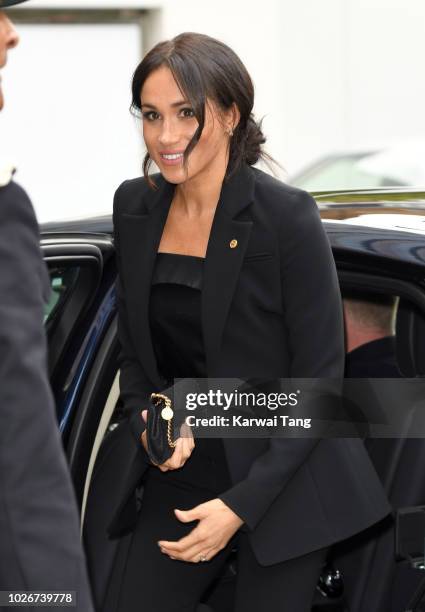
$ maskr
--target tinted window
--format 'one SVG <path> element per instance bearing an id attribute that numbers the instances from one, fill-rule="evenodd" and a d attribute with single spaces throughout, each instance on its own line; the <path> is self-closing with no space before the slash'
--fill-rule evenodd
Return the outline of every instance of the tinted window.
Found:
<path id="1" fill-rule="evenodd" d="M 52 292 L 49 303 L 45 307 L 45 315 L 44 320 L 45 324 L 51 322 L 62 309 L 76 284 L 80 273 L 80 268 L 76 266 L 72 267 L 55 267 L 49 269 Z"/>

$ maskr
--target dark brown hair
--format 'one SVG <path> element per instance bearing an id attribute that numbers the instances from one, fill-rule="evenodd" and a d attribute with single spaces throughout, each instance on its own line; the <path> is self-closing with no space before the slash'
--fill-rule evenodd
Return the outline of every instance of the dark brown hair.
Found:
<path id="1" fill-rule="evenodd" d="M 261 159 L 277 163 L 261 148 L 266 140 L 262 132 L 261 123 L 255 121 L 252 111 L 254 100 L 254 87 L 250 76 L 242 62 L 233 50 L 220 41 L 199 33 L 187 32 L 179 35 L 171 40 L 160 42 L 147 53 L 134 72 L 132 83 L 132 99 L 131 110 L 135 115 L 140 116 L 141 108 L 141 90 L 146 80 L 151 73 L 163 65 L 169 68 L 183 94 L 190 103 L 199 125 L 184 153 L 184 164 L 187 165 L 188 156 L 200 139 L 205 121 L 205 106 L 207 98 L 213 101 L 219 109 L 229 110 L 235 102 L 240 114 L 240 119 L 230 139 L 229 161 L 226 172 L 226 177 L 230 176 L 244 161 L 251 166 Z M 151 160 L 148 152 L 143 161 L 143 172 L 150 184 L 154 186 L 148 175 Z"/>

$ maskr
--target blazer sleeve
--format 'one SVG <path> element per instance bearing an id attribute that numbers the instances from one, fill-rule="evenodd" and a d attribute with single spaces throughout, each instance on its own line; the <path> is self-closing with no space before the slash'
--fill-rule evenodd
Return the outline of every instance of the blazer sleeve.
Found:
<path id="1" fill-rule="evenodd" d="M 280 222 L 279 237 L 282 300 L 291 356 L 290 378 L 321 378 L 342 380 L 344 364 L 344 337 L 341 299 L 336 269 L 331 249 L 321 221 L 317 205 L 311 195 L 299 190 L 293 198 L 292 207 Z M 306 460 L 321 438 L 271 438 L 268 450 L 254 461 L 246 478 L 218 497 L 245 521 L 244 530 L 253 530 L 276 498 L 299 468 Z"/>
<path id="2" fill-rule="evenodd" d="M 153 386 L 145 374 L 138 358 L 130 332 L 128 318 L 120 252 L 119 225 L 118 220 L 120 212 L 120 202 L 122 202 L 121 190 L 125 182 L 117 189 L 114 197 L 113 212 L 114 240 L 118 275 L 116 281 L 116 293 L 118 316 L 118 336 L 120 347 L 120 351 L 118 359 L 120 370 L 120 397 L 123 403 L 124 411 L 128 419 L 132 433 L 139 444 L 141 443 L 141 435 L 145 429 L 145 423 L 141 415 L 142 410 L 148 407 L 149 396 Z"/>

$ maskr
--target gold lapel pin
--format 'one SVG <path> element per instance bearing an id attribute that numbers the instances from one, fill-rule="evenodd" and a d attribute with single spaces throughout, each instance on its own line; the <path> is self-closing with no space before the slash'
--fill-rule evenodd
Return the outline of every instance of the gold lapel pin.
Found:
<path id="1" fill-rule="evenodd" d="M 231 249 L 232 247 L 232 249 L 237 247 L 238 241 L 236 239 L 232 239 L 229 245 Z"/>

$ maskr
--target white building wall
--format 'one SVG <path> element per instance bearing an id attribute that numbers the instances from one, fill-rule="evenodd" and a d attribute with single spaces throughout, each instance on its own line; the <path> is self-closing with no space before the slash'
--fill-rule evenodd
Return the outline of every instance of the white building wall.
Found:
<path id="1" fill-rule="evenodd" d="M 171 37 L 183 31 L 200 31 L 219 38 L 231 46 L 246 64 L 256 86 L 256 116 L 265 117 L 263 125 L 271 155 L 291 173 L 318 156 L 334 151 L 383 145 L 411 138 L 425 138 L 424 112 L 425 102 L 425 3 L 421 0 L 297 0 L 214 0 L 33 0 L 24 7 L 123 8 L 146 8 L 148 12 L 143 32 L 145 50 L 159 40 Z M 142 154 L 137 144 L 136 126 L 127 124 L 125 141 L 108 152 L 104 175 L 113 177 L 114 182 L 138 173 Z M 128 84 L 140 54 L 133 44 L 119 44 L 120 70 L 111 74 L 117 98 L 109 121 L 124 121 L 129 97 Z M 95 178 L 86 205 L 87 213 L 110 208 L 113 187 L 109 185 L 100 198 L 94 194 L 100 182 Z M 32 163 L 48 163 L 52 152 L 46 147 Z M 10 130 L 21 129 L 22 117 L 14 116 Z M 4 142 L 6 112 L 0 120 L 0 138 Z M 102 138 L 93 142 L 104 148 L 109 144 Z M 39 97 L 49 97 L 49 89 L 37 92 Z M 41 185 L 37 206 L 43 208 Z M 52 55 L 51 61 L 60 64 L 61 57 Z M 20 178 L 25 183 L 26 172 L 23 167 Z M 36 185 L 30 180 L 31 191 L 37 191 Z M 75 211 L 63 209 L 66 217 Z M 38 69 L 41 75 L 44 68 L 41 64 Z M 98 45 L 108 44 L 99 39 Z M 136 154 L 137 162 L 130 161 Z M 117 104 L 121 105 L 121 116 Z M 30 128 L 26 136 L 31 137 Z"/>
<path id="2" fill-rule="evenodd" d="M 348 17 L 350 38 L 347 42 L 348 48 L 346 70 L 349 77 L 349 94 L 347 98 L 347 144 L 355 146 L 363 143 L 373 145 L 389 144 L 408 139 L 425 139 L 425 3 L 421 0 L 351 0 Z"/>
<path id="3" fill-rule="evenodd" d="M 381 146 L 408 139 L 425 138 L 425 3 L 421 0 L 296 0 L 265 0 L 198 2 L 194 0 L 169 0 L 164 2 L 162 35 L 166 38 L 184 30 L 199 30 L 222 39 L 238 52 L 253 77 L 257 89 L 256 115 L 267 116 L 264 123 L 271 153 L 291 173 L 311 160 L 329 152 Z"/>
<path id="4" fill-rule="evenodd" d="M 40 221 L 89 215 L 110 210 L 114 190 L 125 177 L 138 175 L 140 166 L 140 145 L 135 122 L 128 112 L 129 103 L 130 65 L 136 64 L 139 54 L 140 31 L 135 24 L 65 25 L 20 25 L 21 45 L 14 50 L 4 74 L 5 109 L 0 116 L 0 141 L 1 157 L 9 157 L 18 167 L 17 179 L 30 193 Z"/>

